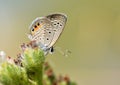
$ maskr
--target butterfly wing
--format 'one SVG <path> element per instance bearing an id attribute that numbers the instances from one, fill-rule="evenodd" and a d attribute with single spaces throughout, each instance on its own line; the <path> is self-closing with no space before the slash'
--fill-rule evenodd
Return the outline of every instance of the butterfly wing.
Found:
<path id="1" fill-rule="evenodd" d="M 63 30 L 67 20 L 67 16 L 65 14 L 61 14 L 60 13 L 56 14 L 51 14 L 45 17 L 50 20 L 52 27 L 52 31 L 53 29 L 54 33 L 52 41 L 49 45 L 49 47 L 52 47 L 58 39 L 60 36 Z"/>
<path id="2" fill-rule="evenodd" d="M 40 27 L 38 26 L 37 30 L 32 34 L 31 30 L 30 33 L 30 35 L 29 35 L 31 40 L 33 41 L 37 41 L 36 42 L 40 47 L 41 49 L 46 50 L 50 48 L 48 47 L 53 39 L 53 37 L 55 33 L 52 28 L 53 28 L 51 24 L 51 21 L 49 20 L 45 17 L 42 17 L 35 19 L 32 23 L 30 27 L 30 30 L 35 29 L 34 28 L 36 25 L 37 27 L 38 22 L 40 26 L 41 25 Z"/>
<path id="3" fill-rule="evenodd" d="M 67 19 L 66 15 L 62 14 L 52 14 L 44 17 L 40 17 L 35 19 L 30 26 L 30 35 L 27 37 L 29 37 L 31 41 L 36 41 L 36 42 L 40 47 L 42 49 L 46 52 L 52 48 L 52 47 L 58 39 L 60 36 L 64 28 L 65 24 L 67 20 Z"/>

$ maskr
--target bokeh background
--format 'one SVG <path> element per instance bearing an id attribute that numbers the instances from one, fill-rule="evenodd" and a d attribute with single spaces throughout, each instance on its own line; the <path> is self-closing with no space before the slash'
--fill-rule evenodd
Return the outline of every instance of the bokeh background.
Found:
<path id="1" fill-rule="evenodd" d="M 120 0 L 0 0 L 0 50 L 4 50 L 5 51 L 7 55 L 14 57 L 20 52 L 20 46 L 22 43 L 26 43 L 30 41 L 29 40 L 26 35 L 29 31 L 28 27 L 35 18 L 38 17 L 50 14 L 51 13 L 60 12 L 64 13 L 68 15 L 68 20 L 65 29 L 60 38 L 57 42 L 55 46 L 60 46 L 63 50 L 68 49 L 72 52 L 68 57 L 66 57 L 61 54 L 57 51 L 52 55 L 48 55 L 46 61 L 49 61 L 54 69 L 55 72 L 58 76 L 58 74 L 67 75 L 71 77 L 71 80 L 75 81 L 80 85 L 120 85 Z"/>

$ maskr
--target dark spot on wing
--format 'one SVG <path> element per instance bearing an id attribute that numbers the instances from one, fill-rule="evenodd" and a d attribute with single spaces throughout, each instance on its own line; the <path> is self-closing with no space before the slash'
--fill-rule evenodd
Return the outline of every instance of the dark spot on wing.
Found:
<path id="1" fill-rule="evenodd" d="M 37 28 L 36 24 L 34 27 L 35 28 Z"/>
<path id="2" fill-rule="evenodd" d="M 55 23 L 54 25 L 56 25 Z"/>
<path id="3" fill-rule="evenodd" d="M 34 31 L 34 29 L 31 30 Z"/>
<path id="4" fill-rule="evenodd" d="M 41 24 L 38 23 L 37 25 L 39 26 Z"/>

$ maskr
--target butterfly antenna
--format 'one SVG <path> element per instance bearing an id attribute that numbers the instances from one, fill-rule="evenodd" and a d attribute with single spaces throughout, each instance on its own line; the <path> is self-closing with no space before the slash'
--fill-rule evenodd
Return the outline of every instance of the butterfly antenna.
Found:
<path id="1" fill-rule="evenodd" d="M 71 51 L 67 49 L 64 51 L 63 52 L 62 48 L 57 46 L 58 47 L 54 47 L 55 51 L 56 50 L 61 54 L 66 57 L 70 56 L 68 55 L 71 54 Z"/>

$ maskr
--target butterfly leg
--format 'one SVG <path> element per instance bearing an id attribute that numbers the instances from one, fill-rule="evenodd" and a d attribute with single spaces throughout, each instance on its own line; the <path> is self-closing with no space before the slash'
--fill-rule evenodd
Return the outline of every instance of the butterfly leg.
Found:
<path id="1" fill-rule="evenodd" d="M 60 46 L 59 48 L 58 46 L 53 48 L 56 50 L 61 54 L 66 57 L 70 55 L 68 54 L 71 54 L 71 51 L 67 49 L 65 50 L 63 50 Z"/>

